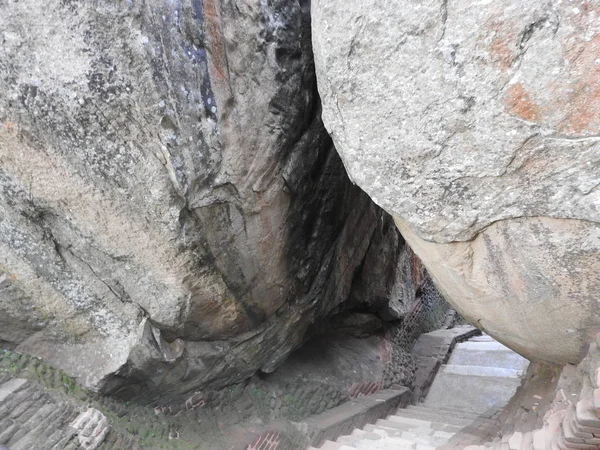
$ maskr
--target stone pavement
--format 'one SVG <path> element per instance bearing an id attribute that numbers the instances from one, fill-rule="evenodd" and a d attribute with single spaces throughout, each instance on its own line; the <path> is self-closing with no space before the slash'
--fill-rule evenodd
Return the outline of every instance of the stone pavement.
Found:
<path id="1" fill-rule="evenodd" d="M 351 434 L 339 437 L 336 441 L 326 441 L 320 448 L 324 450 L 405 450 L 462 449 L 473 443 L 483 443 L 498 427 L 497 419 L 501 409 L 497 405 L 505 405 L 514 394 L 520 383 L 520 376 L 529 362 L 488 336 L 484 335 L 462 343 L 457 344 L 447 364 L 442 365 L 423 403 L 403 409 L 398 409 L 395 414 L 355 430 Z"/>

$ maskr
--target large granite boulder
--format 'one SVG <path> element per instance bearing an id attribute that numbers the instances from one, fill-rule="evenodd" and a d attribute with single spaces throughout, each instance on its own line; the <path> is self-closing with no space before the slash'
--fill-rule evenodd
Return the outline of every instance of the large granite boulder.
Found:
<path id="1" fill-rule="evenodd" d="M 161 394 L 164 398 L 193 390 L 215 389 L 251 376 L 256 371 L 271 372 L 302 342 L 310 325 L 348 308 L 392 312 L 398 319 L 414 298 L 418 276 L 412 276 L 412 259 L 391 218 L 350 182 L 321 122 L 312 58 L 308 2 L 295 0 L 252 1 L 208 0 L 79 2 L 60 0 L 0 0 L 0 345 L 41 356 L 95 390 L 128 396 Z"/>
<path id="2" fill-rule="evenodd" d="M 588 1 L 453 0 L 384 2 L 371 0 L 315 0 L 312 4 L 313 41 L 319 91 L 323 101 L 323 118 L 352 180 L 362 187 L 377 203 L 393 215 L 405 237 L 424 262 L 440 288 L 461 313 L 495 337 L 526 356 L 554 363 L 577 362 L 600 326 L 600 4 Z"/>

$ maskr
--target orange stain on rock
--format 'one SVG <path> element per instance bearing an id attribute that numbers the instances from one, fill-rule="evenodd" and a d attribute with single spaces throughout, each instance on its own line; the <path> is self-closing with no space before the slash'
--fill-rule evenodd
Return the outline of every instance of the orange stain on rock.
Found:
<path id="1" fill-rule="evenodd" d="M 497 65 L 502 69 L 507 70 L 512 66 L 515 56 L 513 52 L 510 47 L 511 40 L 511 36 L 507 36 L 503 37 L 496 37 L 492 42 L 489 49 L 492 62 Z"/>
<path id="2" fill-rule="evenodd" d="M 594 123 L 600 116 L 600 87 L 596 86 L 592 88 L 584 85 L 578 88 L 573 102 L 570 107 L 571 111 L 560 127 L 561 132 L 572 134 L 595 134 L 599 132 L 599 127 Z"/>
<path id="3" fill-rule="evenodd" d="M 511 86 L 508 90 L 505 99 L 505 103 L 510 113 L 529 122 L 537 122 L 540 117 L 539 107 L 532 101 L 530 96 L 521 83 L 518 83 Z"/>
<path id="4" fill-rule="evenodd" d="M 414 253 L 409 246 L 409 250 L 411 257 L 411 272 L 413 280 L 414 285 L 419 287 L 422 285 L 423 281 L 422 277 L 423 271 L 422 263 L 418 256 Z"/>
<path id="5" fill-rule="evenodd" d="M 210 45 L 209 52 L 214 71 L 218 80 L 224 80 L 226 76 L 225 47 L 222 36 L 220 18 L 217 4 L 217 0 L 204 0 L 205 24 L 207 34 L 209 38 Z"/>
<path id="6" fill-rule="evenodd" d="M 481 61 L 497 68 L 504 72 L 508 71 L 514 63 L 517 56 L 517 52 L 516 43 L 518 39 L 518 28 L 513 20 L 508 20 L 504 17 L 496 15 L 492 15 L 486 22 L 477 40 L 477 47 L 486 56 L 481 58 Z"/>

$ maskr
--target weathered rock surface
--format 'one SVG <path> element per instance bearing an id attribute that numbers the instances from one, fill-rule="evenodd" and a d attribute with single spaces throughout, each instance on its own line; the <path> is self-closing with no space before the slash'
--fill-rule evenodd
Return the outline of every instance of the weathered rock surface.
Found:
<path id="1" fill-rule="evenodd" d="M 233 1 L 199 0 L 95 3 L 66 1 L 0 0 L 0 335 L 1 345 L 41 356 L 95 390 L 127 396 L 160 394 L 166 397 L 207 387 L 213 389 L 246 378 L 259 370 L 270 373 L 303 339 L 309 324 L 353 306 L 373 313 L 390 309 L 400 318 L 403 305 L 413 301 L 418 276 L 412 274 L 412 258 L 391 219 L 349 181 L 319 117 L 306 1 Z"/>
<path id="2" fill-rule="evenodd" d="M 371 1 L 315 0 L 312 5 L 313 40 L 319 90 L 323 103 L 323 117 L 351 178 L 381 206 L 396 217 L 397 224 L 446 295 L 462 314 L 477 323 L 497 339 L 529 357 L 555 363 L 578 362 L 592 336 L 599 329 L 600 255 L 600 126 L 599 118 L 600 66 L 597 58 L 600 47 L 600 6 L 591 1 L 452 1 L 387 3 Z"/>

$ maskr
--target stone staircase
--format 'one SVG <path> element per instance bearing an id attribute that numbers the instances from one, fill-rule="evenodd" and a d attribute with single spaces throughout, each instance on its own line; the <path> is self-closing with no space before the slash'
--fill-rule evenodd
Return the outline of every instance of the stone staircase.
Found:
<path id="1" fill-rule="evenodd" d="M 552 408 L 545 414 L 542 426 L 530 431 L 519 431 L 504 434 L 501 439 L 481 445 L 471 445 L 464 447 L 464 450 L 600 450 L 600 333 L 591 344 L 588 354 L 578 366 L 564 367 L 562 380 L 566 382 L 560 388 L 560 381 L 556 397 L 552 404 Z M 579 384 L 569 385 L 574 380 L 579 380 Z"/>
<path id="2" fill-rule="evenodd" d="M 11 450 L 74 450 L 78 449 L 91 450 L 98 448 L 103 441 L 108 431 L 108 424 L 106 418 L 98 411 L 92 408 L 84 410 L 43 389 L 40 385 L 21 378 L 13 378 L 6 374 L 0 374 L 0 446 L 4 445 Z"/>
<path id="3" fill-rule="evenodd" d="M 350 435 L 341 436 L 335 441 L 326 441 L 321 446 L 321 450 L 398 450 L 413 449 L 417 450 L 450 449 L 464 449 L 466 445 L 483 442 L 497 426 L 496 419 L 501 410 L 497 405 L 506 405 L 520 384 L 520 377 L 528 365 L 528 361 L 488 336 L 482 335 L 456 345 L 447 363 L 442 365 L 423 403 L 399 410 L 394 414 L 353 431 Z M 308 450 L 317 450 L 312 446 Z"/>

